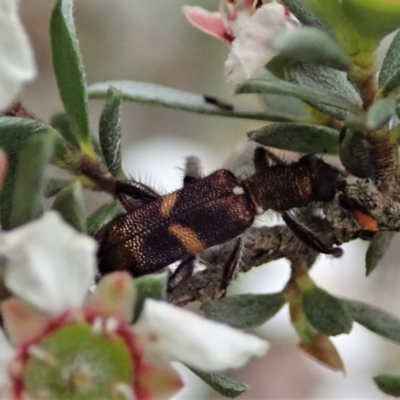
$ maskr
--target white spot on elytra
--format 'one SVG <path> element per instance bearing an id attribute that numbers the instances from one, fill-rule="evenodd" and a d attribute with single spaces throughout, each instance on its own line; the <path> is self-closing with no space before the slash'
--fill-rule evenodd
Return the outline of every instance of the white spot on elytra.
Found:
<path id="1" fill-rule="evenodd" d="M 233 194 L 236 195 L 240 195 L 244 194 L 244 190 L 241 186 L 237 186 L 233 188 Z"/>

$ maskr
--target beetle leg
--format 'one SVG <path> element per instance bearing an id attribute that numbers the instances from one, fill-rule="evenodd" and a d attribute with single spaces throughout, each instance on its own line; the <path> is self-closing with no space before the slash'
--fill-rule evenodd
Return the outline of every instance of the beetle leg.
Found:
<path id="1" fill-rule="evenodd" d="M 176 288 L 186 281 L 186 280 L 192 276 L 194 270 L 196 257 L 195 256 L 191 256 L 186 259 L 179 263 L 179 264 L 168 280 L 168 286 L 167 288 L 168 292 L 172 292 Z"/>
<path id="2" fill-rule="evenodd" d="M 305 225 L 301 223 L 294 218 L 287 212 L 282 213 L 282 217 L 289 229 L 292 231 L 295 236 L 314 250 L 320 253 L 329 254 L 337 258 L 342 256 L 343 250 L 339 247 L 334 247 L 328 243 L 324 243 L 314 232 Z"/>
<path id="3" fill-rule="evenodd" d="M 240 263 L 242 252 L 242 240 L 240 236 L 236 241 L 231 255 L 228 260 L 224 266 L 223 275 L 220 288 L 222 290 L 226 290 L 230 282 L 233 278 L 235 274 L 238 269 Z"/>

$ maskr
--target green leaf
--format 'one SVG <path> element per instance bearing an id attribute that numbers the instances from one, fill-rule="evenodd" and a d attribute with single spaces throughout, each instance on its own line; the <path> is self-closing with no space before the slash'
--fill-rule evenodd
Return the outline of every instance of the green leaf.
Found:
<path id="1" fill-rule="evenodd" d="M 378 83 L 381 90 L 383 96 L 387 96 L 393 91 L 397 89 L 400 84 L 400 59 L 399 55 L 400 51 L 400 30 L 395 36 L 386 54 L 381 68 L 379 74 L 379 78 Z"/>
<path id="2" fill-rule="evenodd" d="M 297 98 L 283 95 L 271 94 L 264 94 L 260 96 L 267 108 L 269 112 L 285 112 L 293 116 L 298 121 L 310 120 L 311 114 L 306 107 L 305 103 Z"/>
<path id="3" fill-rule="evenodd" d="M 400 343 L 400 319 L 374 306 L 358 301 L 349 299 L 341 298 L 341 302 L 346 306 L 355 322 L 356 322 L 371 331 L 394 342 Z"/>
<path id="4" fill-rule="evenodd" d="M 390 99 L 379 99 L 372 104 L 365 115 L 357 115 L 348 117 L 345 121 L 345 125 L 351 130 L 360 132 L 365 131 L 375 131 L 380 129 L 390 122 L 391 118 L 395 115 L 395 107 L 394 100 Z"/>
<path id="5" fill-rule="evenodd" d="M 246 82 L 235 89 L 238 94 L 247 93 L 262 93 L 277 94 L 289 96 L 293 96 L 306 102 L 312 104 L 315 109 L 331 109 L 335 106 L 336 114 L 342 117 L 346 116 L 350 113 L 361 111 L 360 110 L 357 105 L 348 101 L 344 98 L 335 93 L 332 94 L 323 92 L 315 83 L 308 88 L 306 84 L 295 84 L 281 80 L 275 81 L 258 80 L 254 79 Z M 330 108 L 324 106 L 330 106 Z M 331 70 L 337 72 L 339 71 Z"/>
<path id="6" fill-rule="evenodd" d="M 370 178 L 374 179 L 376 172 L 374 160 L 373 149 L 369 142 L 365 137 L 364 132 L 358 131 L 354 131 L 347 129 L 348 130 L 343 130 L 340 136 L 340 142 L 339 157 L 344 167 L 352 174 L 360 178 Z"/>
<path id="7" fill-rule="evenodd" d="M 342 360 L 339 353 L 332 342 L 329 337 L 320 333 L 316 333 L 310 340 L 304 341 L 300 341 L 299 345 L 300 349 L 306 353 L 306 354 L 320 363 L 325 366 L 335 371 L 345 372 L 345 368 Z"/>
<path id="8" fill-rule="evenodd" d="M 72 0 L 58 0 L 55 5 L 52 12 L 50 26 L 52 57 L 54 70 L 60 94 L 65 109 L 71 123 L 72 129 L 80 148 L 84 154 L 95 158 L 95 154 L 91 143 L 90 136 L 88 109 L 88 100 L 85 76 L 82 59 L 80 52 L 73 19 Z"/>
<path id="9" fill-rule="evenodd" d="M 380 375 L 373 378 L 375 383 L 381 391 L 388 395 L 390 395 L 394 397 L 400 397 L 400 375 L 391 375 L 387 374 L 385 375 Z"/>
<path id="10" fill-rule="evenodd" d="M 66 222 L 67 222 L 81 232 L 86 232 L 87 229 L 86 224 L 84 205 L 83 191 L 81 183 L 79 181 L 75 181 L 61 190 L 56 197 L 53 204 L 52 208 L 60 213 Z"/>
<path id="11" fill-rule="evenodd" d="M 56 178 L 51 178 L 47 180 L 46 185 L 44 191 L 44 197 L 47 198 L 52 197 L 58 194 L 65 187 L 73 182 L 74 181 L 70 179 Z"/>
<path id="12" fill-rule="evenodd" d="M 165 300 L 166 298 L 168 276 L 166 272 L 161 274 L 156 274 L 143 276 L 138 278 L 134 279 L 134 283 L 136 290 L 136 296 L 135 308 L 133 316 L 133 321 L 136 321 L 139 317 L 143 307 L 146 298 L 150 298 L 158 300 Z"/>
<path id="13" fill-rule="evenodd" d="M 298 60 L 323 65 L 341 70 L 346 71 L 351 67 L 351 62 L 347 55 L 338 44 L 334 41 L 330 35 L 316 28 L 300 28 L 277 36 L 272 42 L 272 47 L 280 53 Z"/>
<path id="14" fill-rule="evenodd" d="M 357 0 L 346 0 L 341 2 L 344 11 L 346 15 L 360 35 L 376 40 L 378 43 L 387 35 L 400 27 L 400 4 L 398 1 L 388 0 L 365 0 L 361 1 Z"/>
<path id="15" fill-rule="evenodd" d="M 0 117 L 0 146 L 6 151 L 9 156 L 14 156 L 18 154 L 23 146 L 25 140 L 33 135 L 39 134 L 45 132 L 47 132 L 54 137 L 55 143 L 55 157 L 61 160 L 69 154 L 68 150 L 64 142 L 58 132 L 56 131 L 50 126 L 40 121 L 15 117 Z"/>
<path id="16" fill-rule="evenodd" d="M 216 300 L 205 301 L 201 306 L 201 309 L 208 318 L 224 323 L 239 329 L 247 329 L 258 326 L 262 324 L 271 318 L 281 309 L 285 302 L 281 293 L 275 293 L 273 294 L 266 294 L 260 295 L 246 294 L 231 296 Z"/>
<path id="17" fill-rule="evenodd" d="M 64 112 L 60 112 L 53 115 L 50 120 L 50 125 L 59 132 L 66 141 L 79 149 L 79 144 L 72 130 L 71 122 L 67 116 Z"/>
<path id="18" fill-rule="evenodd" d="M 55 145 L 55 159 L 61 160 L 68 156 L 68 151 L 59 134 L 49 126 L 37 120 L 26 119 L 15 117 L 0 117 L 0 147 L 6 151 L 8 158 L 8 167 L 6 179 L 1 194 L 0 208 L 2 228 L 6 230 L 12 228 L 10 219 L 12 211 L 15 179 L 16 167 L 20 152 L 23 147 L 26 140 L 31 137 L 44 133 L 54 137 Z"/>
<path id="19" fill-rule="evenodd" d="M 15 228 L 33 220 L 41 214 L 44 200 L 45 176 L 47 167 L 53 157 L 55 145 L 55 139 L 51 132 L 44 132 L 38 135 L 35 135 L 26 140 L 20 155 L 16 168 L 12 208 L 8 228 Z"/>
<path id="20" fill-rule="evenodd" d="M 285 0 L 281 1 L 286 5 L 290 12 L 294 14 L 304 26 L 311 26 L 327 33 L 329 33 L 329 29 L 327 27 L 322 21 L 322 20 L 318 18 L 316 14 L 311 11 L 306 5 L 305 7 L 303 0 Z"/>
<path id="21" fill-rule="evenodd" d="M 79 148 L 79 144 L 72 130 L 72 126 L 68 117 L 64 112 L 60 112 L 55 114 L 51 118 L 50 123 L 52 127 L 58 131 L 66 141 L 75 147 Z M 99 141 L 97 137 L 91 132 L 90 135 L 92 145 L 96 153 L 102 161 L 103 156 Z"/>
<path id="22" fill-rule="evenodd" d="M 99 134 L 100 142 L 106 165 L 111 174 L 117 178 L 122 179 L 126 177 L 122 169 L 121 162 L 121 121 L 120 116 L 121 96 L 119 91 L 114 88 L 110 87 L 107 92 L 105 105 L 100 118 L 99 127 Z"/>
<path id="23" fill-rule="evenodd" d="M 393 100 L 379 99 L 372 104 L 367 113 L 366 118 L 366 129 L 372 131 L 377 130 L 381 128 L 390 121 L 391 118 L 395 115 L 394 102 Z"/>
<path id="24" fill-rule="evenodd" d="M 311 115 L 307 106 L 299 99 L 292 96 L 273 94 L 264 94 L 260 96 L 267 108 L 269 112 L 277 112 L 281 113 L 283 112 L 292 116 L 297 120 L 301 121 L 310 119 Z M 282 55 L 276 55 L 265 67 L 266 80 L 275 80 L 284 79 L 284 70 L 288 62 L 292 62 L 290 58 Z"/>
<path id="25" fill-rule="evenodd" d="M 293 121 L 297 119 L 290 115 L 284 113 L 264 111 L 259 111 L 254 109 L 236 106 L 231 109 L 223 108 L 206 101 L 203 95 L 178 90 L 162 86 L 144 82 L 126 81 L 112 81 L 108 82 L 94 84 L 89 87 L 89 97 L 93 99 L 104 99 L 110 86 L 114 87 L 121 92 L 122 99 L 128 101 L 151 104 L 203 114 L 223 116 L 229 117 L 273 121 Z"/>
<path id="26" fill-rule="evenodd" d="M 380 260 L 381 260 L 389 246 L 395 233 L 394 232 L 382 231 L 384 232 L 379 232 L 374 236 L 369 245 L 368 249 L 366 253 L 366 275 L 368 276 L 377 266 Z"/>
<path id="27" fill-rule="evenodd" d="M 265 66 L 265 74 L 266 72 L 264 79 L 267 80 L 281 79 L 285 79 L 284 71 L 288 64 L 292 62 L 293 60 L 292 58 L 281 54 L 278 54 L 272 58 Z"/>
<path id="28" fill-rule="evenodd" d="M 242 394 L 247 390 L 248 390 L 249 386 L 245 384 L 231 379 L 221 374 L 213 372 L 205 372 L 188 366 L 189 369 L 202 380 L 217 392 L 223 396 L 230 398 L 234 398 Z"/>
<path id="29" fill-rule="evenodd" d="M 345 73 L 331 68 L 314 65 L 298 63 L 295 63 L 287 68 L 287 73 L 290 81 L 297 85 L 299 91 L 301 90 L 315 94 L 303 99 L 305 101 L 317 110 L 336 119 L 343 120 L 347 117 L 353 114 L 362 114 L 362 101 L 359 94 L 351 83 L 347 79 Z M 330 101 L 323 101 L 323 99 L 333 99 Z"/>
<path id="30" fill-rule="evenodd" d="M 124 213 L 124 208 L 118 200 L 114 200 L 105 204 L 98 209 L 88 217 L 87 222 L 87 231 L 89 235 L 94 236 L 98 234 L 98 233 L 110 223 L 118 216 Z"/>
<path id="31" fill-rule="evenodd" d="M 247 133 L 249 139 L 261 144 L 272 147 L 304 153 L 338 154 L 339 148 L 339 132 L 332 128 L 309 124 L 281 123 L 275 123 Z"/>
<path id="32" fill-rule="evenodd" d="M 349 18 L 343 5 L 346 2 L 337 1 L 303 0 L 304 7 L 307 7 L 328 27 L 339 44 L 357 65 L 361 65 L 365 68 L 370 60 L 375 60 L 373 56 L 375 48 L 379 42 L 375 39 L 371 39 L 359 34 L 353 24 L 352 18 Z"/>
<path id="33" fill-rule="evenodd" d="M 302 299 L 302 303 L 303 309 L 308 321 L 316 330 L 329 336 L 334 336 L 345 333 L 349 333 L 352 327 L 352 319 L 350 314 L 345 305 L 341 300 L 331 295 L 320 288 L 314 286 L 314 288 L 303 292 Z"/>

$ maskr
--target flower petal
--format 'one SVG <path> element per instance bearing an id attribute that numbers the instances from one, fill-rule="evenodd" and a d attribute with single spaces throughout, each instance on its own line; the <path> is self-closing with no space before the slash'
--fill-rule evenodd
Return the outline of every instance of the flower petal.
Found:
<path id="1" fill-rule="evenodd" d="M 29 40 L 25 32 L 18 15 L 18 0 L 0 0 L 0 109 L 5 109 L 17 95 L 23 82 L 33 79 L 36 74 L 36 69 L 33 55 Z"/>
<path id="2" fill-rule="evenodd" d="M 157 399 L 158 400 L 168 399 L 179 391 L 183 386 L 183 382 L 179 374 L 173 368 L 166 364 L 160 363 L 148 363 L 147 365 L 143 365 L 141 371 L 137 376 L 137 380 L 135 390 L 137 398 L 139 400 Z"/>
<path id="3" fill-rule="evenodd" d="M 17 345 L 23 344 L 32 339 L 42 331 L 48 321 L 48 316 L 18 298 L 11 297 L 1 303 L 1 309 L 4 320 L 5 327 L 13 343 Z"/>
<path id="4" fill-rule="evenodd" d="M 132 321 L 133 315 L 133 310 L 135 303 L 135 287 L 131 275 L 126 272 L 119 271 L 106 275 L 99 283 L 94 294 L 90 298 L 88 302 L 88 307 L 98 313 L 108 315 L 113 315 L 119 318 L 127 324 Z"/>
<path id="5" fill-rule="evenodd" d="M 243 365 L 253 356 L 261 356 L 265 354 L 268 348 L 267 342 L 249 334 L 244 333 L 219 323 L 208 320 L 188 311 L 163 302 L 146 299 L 142 313 L 137 323 L 133 327 L 147 351 L 154 356 L 164 358 L 168 360 L 178 360 L 203 370 L 215 371 L 222 370 L 232 367 L 239 367 Z"/>
<path id="6" fill-rule="evenodd" d="M 229 44 L 232 42 L 233 38 L 229 31 L 225 28 L 224 21 L 219 12 L 210 12 L 206 10 L 201 7 L 195 6 L 185 6 L 181 9 L 183 13 L 191 25 L 205 33 L 210 35 Z"/>
<path id="7" fill-rule="evenodd" d="M 75 308 L 81 305 L 95 274 L 95 260 L 96 242 L 91 238 L 76 231 L 62 220 L 58 213 L 52 211 L 47 213 L 39 219 L 12 231 L 0 235 L 0 253 L 6 260 L 5 283 L 8 289 L 16 295 L 43 311 L 53 314 L 58 314 L 69 308 Z"/>
<path id="8" fill-rule="evenodd" d="M 281 5 L 275 1 L 264 5 L 256 10 L 254 14 L 249 18 L 244 18 L 240 19 L 234 30 L 236 37 L 232 44 L 231 51 L 225 63 L 225 75 L 228 81 L 236 83 L 241 83 L 250 78 L 259 70 L 267 64 L 277 53 L 270 45 L 273 38 L 282 33 L 298 27 L 301 24 Z"/>
<path id="9" fill-rule="evenodd" d="M 13 348 L 5 336 L 4 332 L 0 328 L 0 399 L 7 399 L 11 398 L 10 391 L 11 393 L 11 385 L 10 378 L 8 374 L 9 367 L 14 357 L 15 353 Z"/>

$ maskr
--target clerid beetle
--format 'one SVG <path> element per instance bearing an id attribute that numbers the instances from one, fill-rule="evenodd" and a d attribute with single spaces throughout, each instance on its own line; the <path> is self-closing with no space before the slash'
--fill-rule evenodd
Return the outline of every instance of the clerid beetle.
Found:
<path id="1" fill-rule="evenodd" d="M 145 186 L 138 183 L 118 182 L 116 189 L 117 195 L 122 198 L 127 212 L 114 220 L 98 237 L 100 245 L 98 253 L 100 274 L 106 274 L 116 270 L 127 270 L 135 277 L 155 272 L 178 260 L 183 260 L 179 269 L 193 262 L 196 254 L 206 249 L 240 237 L 253 223 L 255 217 L 270 209 L 281 212 L 297 207 L 303 207 L 314 201 L 327 202 L 333 199 L 341 176 L 339 171 L 316 156 L 310 155 L 303 156 L 295 163 L 270 165 L 264 147 L 256 148 L 254 159 L 256 168 L 255 173 L 246 179 L 240 180 L 229 170 L 221 169 L 205 177 L 186 177 L 183 188 L 169 194 L 161 196 Z M 226 268 L 227 279 L 232 276 L 240 258 L 237 254 Z M 136 200 L 135 206 L 131 206 L 130 198 Z M 241 245 L 235 247 L 240 252 Z"/>

